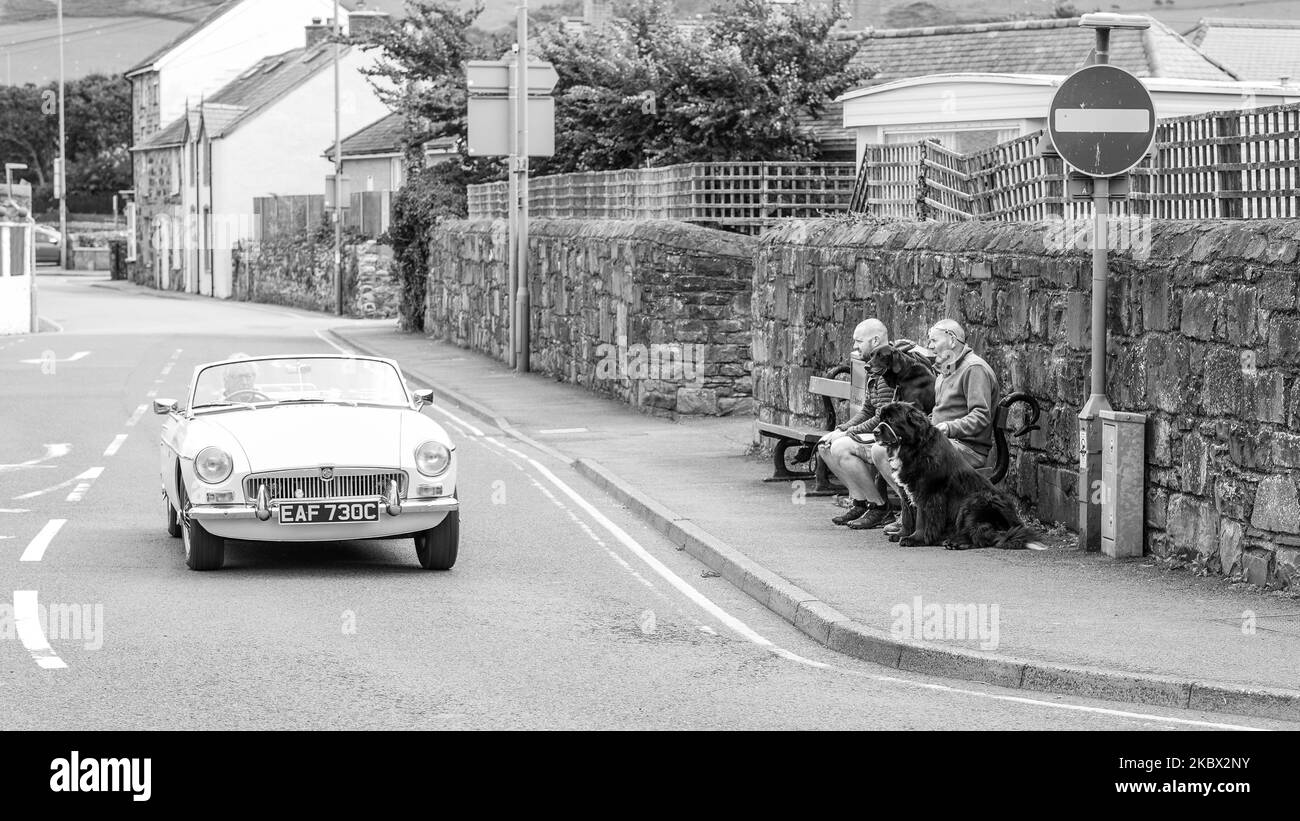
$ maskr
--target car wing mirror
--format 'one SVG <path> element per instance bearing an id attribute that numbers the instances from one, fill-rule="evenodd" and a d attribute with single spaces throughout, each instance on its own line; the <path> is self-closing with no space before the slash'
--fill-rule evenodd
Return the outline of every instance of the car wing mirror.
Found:
<path id="1" fill-rule="evenodd" d="M 417 407 L 425 405 L 432 405 L 433 391 L 428 389 L 423 389 L 414 391 L 414 395 Z"/>
<path id="2" fill-rule="evenodd" d="M 178 401 L 173 399 L 155 398 L 153 401 L 153 413 L 160 415 L 167 415 L 178 410 Z"/>

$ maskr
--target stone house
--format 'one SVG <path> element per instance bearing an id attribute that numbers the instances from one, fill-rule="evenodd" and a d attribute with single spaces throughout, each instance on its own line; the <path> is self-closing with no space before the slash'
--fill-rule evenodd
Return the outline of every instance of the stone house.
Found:
<path id="1" fill-rule="evenodd" d="M 258 60 L 212 94 L 190 103 L 179 118 L 132 147 L 136 172 L 136 199 L 139 254 L 135 276 L 145 284 L 226 298 L 231 295 L 232 267 L 231 250 L 237 243 L 253 238 L 253 198 L 275 194 L 317 193 L 331 166 L 319 156 L 319 146 L 333 138 L 333 47 L 321 39 L 319 24 L 306 27 L 306 45 Z M 378 56 L 355 45 L 340 49 L 340 124 L 343 131 L 355 130 L 381 116 L 387 110 L 362 70 L 373 66 Z"/>

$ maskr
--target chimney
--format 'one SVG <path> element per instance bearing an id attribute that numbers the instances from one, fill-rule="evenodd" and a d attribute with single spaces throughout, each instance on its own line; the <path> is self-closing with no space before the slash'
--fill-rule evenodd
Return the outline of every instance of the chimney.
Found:
<path id="1" fill-rule="evenodd" d="M 306 27 L 306 34 L 305 45 L 309 49 L 327 40 L 332 32 L 333 24 L 332 18 L 322 23 L 321 18 L 312 18 L 311 24 Z"/>
<path id="2" fill-rule="evenodd" d="M 348 15 L 349 38 L 354 42 L 363 43 L 378 43 L 378 35 L 391 25 L 390 15 L 382 11 L 359 8 Z"/>
<path id="3" fill-rule="evenodd" d="M 583 21 L 589 26 L 595 28 L 602 27 L 610 22 L 613 16 L 611 0 L 583 0 Z"/>
<path id="4" fill-rule="evenodd" d="M 863 31 L 869 28 L 885 26 L 882 5 L 880 0 L 848 0 L 844 23 L 849 31 Z"/>

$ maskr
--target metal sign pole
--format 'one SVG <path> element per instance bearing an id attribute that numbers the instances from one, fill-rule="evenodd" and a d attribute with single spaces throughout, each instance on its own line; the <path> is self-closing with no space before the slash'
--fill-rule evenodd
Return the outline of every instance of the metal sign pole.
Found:
<path id="1" fill-rule="evenodd" d="M 516 105 L 517 151 L 514 170 L 517 175 L 518 213 L 518 253 L 516 289 L 514 301 L 516 321 L 514 335 L 516 349 L 515 362 L 518 371 L 525 373 L 530 370 L 530 318 L 528 264 L 528 144 L 527 111 L 528 95 L 527 72 L 527 0 L 521 0 L 518 13 L 518 71 Z"/>

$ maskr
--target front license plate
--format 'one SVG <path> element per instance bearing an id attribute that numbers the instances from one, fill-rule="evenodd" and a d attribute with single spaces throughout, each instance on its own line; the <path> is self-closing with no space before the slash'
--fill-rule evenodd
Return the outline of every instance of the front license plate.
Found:
<path id="1" fill-rule="evenodd" d="M 358 502 L 341 502 L 281 502 L 279 508 L 279 523 L 284 524 L 301 524 L 366 522 L 379 521 L 379 505 L 378 501 Z"/>

